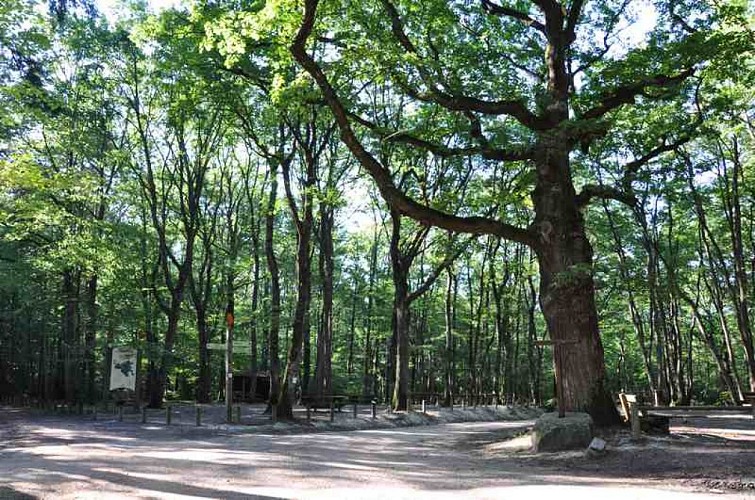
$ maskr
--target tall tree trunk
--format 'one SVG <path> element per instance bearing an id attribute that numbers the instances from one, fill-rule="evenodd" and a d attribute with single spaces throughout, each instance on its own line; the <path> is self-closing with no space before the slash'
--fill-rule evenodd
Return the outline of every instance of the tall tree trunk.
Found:
<path id="1" fill-rule="evenodd" d="M 78 399 L 77 386 L 79 378 L 78 368 L 79 342 L 78 333 L 79 329 L 78 320 L 78 307 L 80 283 L 80 271 L 73 269 L 68 269 L 63 272 L 63 279 L 62 294 L 65 302 L 63 307 L 62 322 L 61 351 L 59 356 L 63 359 L 61 380 L 63 385 L 63 394 L 67 402 L 74 402 Z"/>
<path id="2" fill-rule="evenodd" d="M 367 299 L 367 306 L 365 322 L 365 340 L 364 355 L 363 378 L 363 396 L 376 398 L 376 388 L 377 370 L 372 371 L 371 366 L 378 364 L 373 360 L 371 339 L 372 327 L 372 321 L 375 287 L 375 283 L 377 279 L 377 262 L 379 234 L 376 223 L 374 227 L 373 240 L 370 251 L 369 272 Z"/>
<path id="3" fill-rule="evenodd" d="M 741 341 L 744 350 L 751 391 L 755 391 L 755 346 L 751 323 L 749 302 L 750 292 L 744 254 L 740 192 L 739 185 L 742 168 L 738 141 L 734 138 L 731 145 L 732 167 L 731 181 L 728 180 L 728 173 L 724 170 L 724 179 L 727 185 L 723 196 L 733 251 L 734 271 L 735 282 L 732 288 L 732 298 L 735 305 L 737 322 Z"/>
<path id="4" fill-rule="evenodd" d="M 313 393 L 318 397 L 327 396 L 332 396 L 333 389 L 332 384 L 332 370 L 331 366 L 332 356 L 333 326 L 333 274 L 334 270 L 333 255 L 333 235 L 332 235 L 334 219 L 333 208 L 325 203 L 321 209 L 320 242 L 320 251 L 319 270 L 322 282 L 322 296 L 321 327 L 317 342 L 317 356 L 315 376 L 315 385 Z M 350 346 L 350 353 L 353 352 L 353 346 Z M 348 363 L 351 364 L 351 357 Z"/>
<path id="5" fill-rule="evenodd" d="M 535 211 L 534 227 L 538 227 L 540 243 L 537 254 L 540 271 L 540 301 L 551 338 L 561 351 L 561 366 L 557 368 L 556 377 L 562 382 L 563 406 L 568 411 L 588 411 L 598 426 L 609 425 L 618 422 L 618 413 L 607 390 L 605 379 L 604 352 L 599 332 L 592 267 L 592 248 L 585 232 L 583 218 L 578 207 L 569 164 L 569 152 L 558 134 L 544 133 L 540 135 L 536 158 L 537 181 L 533 196 Z"/>
<path id="6" fill-rule="evenodd" d="M 198 346 L 199 352 L 199 364 L 196 396 L 198 403 L 209 403 L 211 399 L 211 378 L 210 355 L 207 345 L 209 341 L 209 331 L 204 304 L 198 304 L 196 307 L 196 320 L 199 344 Z"/>
<path id="7" fill-rule="evenodd" d="M 286 194 L 297 231 L 297 256 L 296 260 L 297 282 L 297 298 L 292 326 L 292 334 L 288 352 L 286 367 L 281 385 L 277 411 L 280 418 L 287 419 L 293 419 L 293 409 L 296 385 L 299 381 L 299 368 L 302 356 L 303 342 L 305 336 L 309 334 L 309 323 L 308 318 L 311 299 L 311 245 L 313 225 L 312 189 L 315 185 L 316 161 L 311 155 L 309 150 L 305 150 L 306 178 L 302 196 L 302 212 L 300 216 L 290 185 L 290 162 L 283 162 L 282 169 Z"/>
<path id="8" fill-rule="evenodd" d="M 280 386 L 279 329 L 280 331 L 281 295 L 279 269 L 274 249 L 275 217 L 275 210 L 278 186 L 276 163 L 271 162 L 270 187 L 265 219 L 265 251 L 268 270 L 270 277 L 270 317 L 267 336 L 270 378 L 269 406 L 277 406 L 279 398 Z"/>
<path id="9" fill-rule="evenodd" d="M 455 388 L 454 385 L 454 338 L 453 334 L 454 328 L 455 277 L 451 268 L 447 269 L 447 278 L 445 298 L 445 346 L 444 355 L 445 375 L 444 406 L 449 407 L 453 405 L 453 400 Z"/>
<path id="10" fill-rule="evenodd" d="M 98 283 L 98 277 L 95 273 L 87 281 L 86 287 L 87 291 L 86 314 L 87 314 L 85 338 L 85 365 L 86 379 L 85 397 L 88 403 L 94 403 L 97 398 L 96 379 L 96 340 L 98 324 L 98 305 L 97 301 Z"/>
<path id="11" fill-rule="evenodd" d="M 391 405 L 394 411 L 404 411 L 408 410 L 409 384 L 409 303 L 408 266 L 399 246 L 401 226 L 401 214 L 391 209 L 392 230 L 390 250 L 394 288 L 393 315 L 392 319 L 393 341 L 393 348 L 395 349 L 394 376 Z"/>

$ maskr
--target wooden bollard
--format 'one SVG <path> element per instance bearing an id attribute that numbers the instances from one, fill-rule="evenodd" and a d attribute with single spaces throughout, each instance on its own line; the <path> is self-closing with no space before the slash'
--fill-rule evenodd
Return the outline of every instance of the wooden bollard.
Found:
<path id="1" fill-rule="evenodd" d="M 166 425 L 171 425 L 172 419 L 172 409 L 170 405 L 167 405 L 166 408 Z"/>
<path id="2" fill-rule="evenodd" d="M 335 407 L 334 402 L 331 401 L 330 406 L 330 421 L 332 422 L 334 421 L 335 413 Z"/>
<path id="3" fill-rule="evenodd" d="M 373 419 L 375 419 L 377 415 L 375 414 L 377 413 L 376 402 L 375 400 L 372 400 L 371 405 L 371 415 Z"/>
<path id="4" fill-rule="evenodd" d="M 119 406 L 118 409 L 118 421 L 122 422 L 123 420 L 123 406 Z"/>
<path id="5" fill-rule="evenodd" d="M 629 402 L 630 408 L 631 430 L 633 440 L 640 439 L 641 435 L 641 430 L 639 414 L 639 410 L 638 406 L 636 402 Z"/>
<path id="6" fill-rule="evenodd" d="M 236 406 L 235 409 L 235 420 L 238 425 L 241 421 L 241 408 L 240 406 Z"/>
<path id="7" fill-rule="evenodd" d="M 355 419 L 357 418 L 358 406 L 356 402 L 354 403 L 353 404 L 353 418 Z"/>
<path id="8" fill-rule="evenodd" d="M 141 423 L 145 424 L 146 422 L 147 424 L 147 407 L 146 405 L 141 407 Z"/>
<path id="9" fill-rule="evenodd" d="M 196 425 L 197 427 L 201 426 L 201 408 L 198 404 L 195 408 L 195 419 Z"/>

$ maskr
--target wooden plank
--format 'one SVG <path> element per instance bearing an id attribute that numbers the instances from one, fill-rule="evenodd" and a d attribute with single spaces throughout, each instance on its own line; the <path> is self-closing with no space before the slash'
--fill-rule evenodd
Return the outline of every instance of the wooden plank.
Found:
<path id="1" fill-rule="evenodd" d="M 673 407 L 651 406 L 640 406 L 639 410 L 646 415 L 667 416 L 675 416 L 699 412 L 728 412 L 733 413 L 746 414 L 750 412 L 750 408 L 741 406 L 677 406 Z"/>

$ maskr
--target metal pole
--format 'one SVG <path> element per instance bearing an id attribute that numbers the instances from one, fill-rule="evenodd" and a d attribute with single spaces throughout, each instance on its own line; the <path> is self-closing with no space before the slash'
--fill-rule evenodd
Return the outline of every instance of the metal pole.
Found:
<path id="1" fill-rule="evenodd" d="M 426 413 L 426 401 L 423 399 L 421 403 L 421 411 L 423 414 Z"/>
<path id="2" fill-rule="evenodd" d="M 195 414 L 196 412 L 195 418 L 196 422 L 196 426 L 201 426 L 201 408 L 198 404 L 195 408 Z"/>
<path id="3" fill-rule="evenodd" d="M 357 417 L 357 413 L 358 409 L 357 406 L 357 402 L 353 403 L 353 418 L 356 419 Z"/>
<path id="4" fill-rule="evenodd" d="M 227 423 L 232 423 L 233 419 L 233 403 L 232 398 L 233 394 L 232 362 L 233 348 L 232 339 L 233 335 L 232 324 L 227 322 L 226 335 L 225 366 L 226 376 L 225 393 L 226 415 Z"/>
<path id="5" fill-rule="evenodd" d="M 168 405 L 166 407 L 166 425 L 171 425 L 172 418 L 172 414 L 171 407 L 172 406 Z"/>
<path id="6" fill-rule="evenodd" d="M 143 424 L 147 422 L 147 407 L 146 405 L 141 407 L 141 421 Z"/>
<path id="7" fill-rule="evenodd" d="M 333 401 L 331 401 L 330 404 L 330 421 L 333 422 L 334 420 L 335 406 Z"/>
<path id="8" fill-rule="evenodd" d="M 118 419 L 121 423 L 123 420 L 123 406 L 119 406 L 118 409 Z"/>
<path id="9" fill-rule="evenodd" d="M 241 422 L 241 408 L 240 406 L 236 406 L 235 408 L 236 412 L 236 422 L 237 424 Z"/>

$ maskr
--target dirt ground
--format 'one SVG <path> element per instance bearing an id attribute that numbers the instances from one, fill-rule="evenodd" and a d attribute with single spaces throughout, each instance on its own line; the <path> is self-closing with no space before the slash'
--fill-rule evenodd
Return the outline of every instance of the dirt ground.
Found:
<path id="1" fill-rule="evenodd" d="M 755 498 L 755 421 L 751 417 L 727 415 L 673 419 L 671 436 L 649 437 L 634 443 L 623 429 L 603 434 L 610 446 L 604 455 L 592 458 L 581 451 L 536 455 L 527 449 L 527 432 L 534 422 L 527 411 L 511 412 L 504 421 L 456 423 L 351 431 L 301 432 L 318 428 L 304 426 L 206 425 L 197 429 L 186 418 L 168 428 L 155 420 L 145 425 L 101 415 L 96 422 L 90 418 L 41 414 L 0 407 L 0 498 L 335 498 L 392 500 L 402 498 L 511 498 L 552 496 L 583 499 L 598 495 L 615 500 L 627 498 Z M 346 412 L 338 417 L 345 423 L 349 417 Z M 484 410 L 466 410 L 471 415 Z"/>

